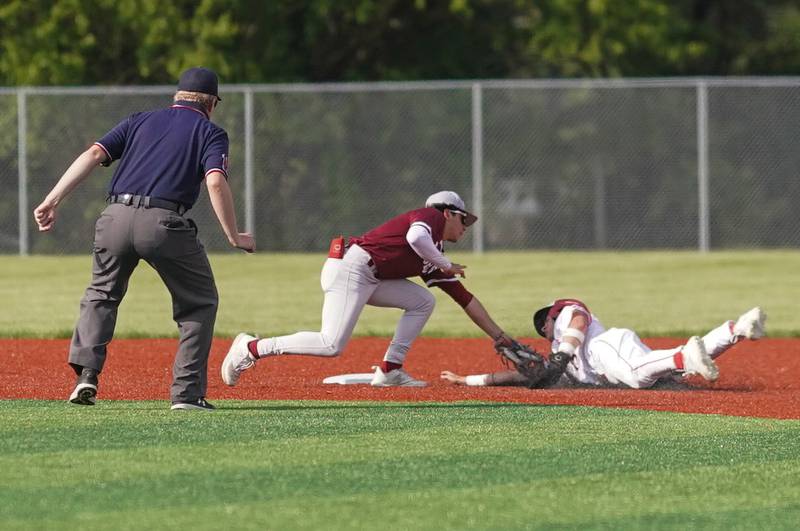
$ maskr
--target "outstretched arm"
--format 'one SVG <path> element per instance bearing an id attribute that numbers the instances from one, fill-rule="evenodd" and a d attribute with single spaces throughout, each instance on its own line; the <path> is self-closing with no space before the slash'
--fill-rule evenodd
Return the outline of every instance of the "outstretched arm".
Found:
<path id="1" fill-rule="evenodd" d="M 34 211 L 34 217 L 40 231 L 48 231 L 53 227 L 56 217 L 56 210 L 63 199 L 89 175 L 94 169 L 108 158 L 104 150 L 97 145 L 93 145 L 75 159 L 43 201 Z"/>
<path id="2" fill-rule="evenodd" d="M 514 340 L 503 331 L 494 321 L 488 313 L 477 297 L 473 296 L 472 300 L 463 309 L 473 322 L 495 341 L 495 346 L 511 346 Z"/>
<path id="3" fill-rule="evenodd" d="M 480 386 L 502 386 L 523 385 L 527 383 L 527 379 L 516 371 L 509 370 L 480 375 L 461 376 L 450 371 L 442 371 L 440 375 L 441 379 L 448 381 L 457 385 Z"/>
<path id="4" fill-rule="evenodd" d="M 228 240 L 232 246 L 246 251 L 251 253 L 255 251 L 255 242 L 251 234 L 247 233 L 239 233 L 238 230 L 233 201 L 232 194 L 224 174 L 218 171 L 212 171 L 206 178 L 206 183 L 213 209 Z"/>

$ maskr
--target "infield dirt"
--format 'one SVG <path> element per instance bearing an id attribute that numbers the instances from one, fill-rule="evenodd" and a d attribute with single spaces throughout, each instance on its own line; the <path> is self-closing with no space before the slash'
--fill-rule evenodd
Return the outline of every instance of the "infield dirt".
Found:
<path id="1" fill-rule="evenodd" d="M 411 401 L 451 402 L 468 400 L 609 407 L 790 419 L 800 419 L 800 339 L 764 339 L 757 342 L 743 341 L 719 358 L 720 379 L 713 383 L 692 379 L 687 384 L 666 389 L 640 390 L 616 389 L 567 389 L 533 390 L 505 387 L 481 388 L 456 386 L 438 379 L 442 370 L 471 375 L 499 370 L 503 367 L 487 339 L 418 339 L 410 351 L 406 367 L 411 374 L 430 382 L 427 388 L 373 388 L 368 385 L 326 385 L 321 383 L 324 377 L 338 374 L 370 372 L 371 366 L 380 362 L 390 338 L 354 338 L 340 357 L 331 359 L 303 356 L 276 357 L 260 361 L 255 368 L 246 372 L 236 388 L 227 388 L 220 379 L 219 368 L 231 341 L 226 339 L 214 340 L 209 366 L 209 399 Z M 0 339 L 4 362 L 0 371 L 0 399 L 66 399 L 74 382 L 74 374 L 66 363 L 69 340 Z M 130 400 L 159 399 L 168 400 L 172 361 L 177 344 L 177 339 L 129 340 L 112 341 L 105 368 L 100 379 L 99 400 L 125 399 Z M 682 339 L 656 338 L 644 340 L 652 348 L 667 348 L 679 345 Z M 548 349 L 543 340 L 524 340 L 539 350 Z"/>

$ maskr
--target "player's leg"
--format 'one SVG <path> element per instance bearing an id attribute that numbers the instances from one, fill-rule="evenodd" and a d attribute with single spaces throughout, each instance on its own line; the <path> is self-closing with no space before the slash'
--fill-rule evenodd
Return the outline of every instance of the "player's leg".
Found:
<path id="1" fill-rule="evenodd" d="M 727 321 L 711 331 L 702 338 L 706 349 L 710 356 L 714 359 L 718 357 L 742 339 L 748 339 L 755 340 L 759 339 L 765 335 L 765 330 L 766 314 L 760 307 L 755 307 L 741 315 L 736 321 Z"/>
<path id="2" fill-rule="evenodd" d="M 92 279 L 80 302 L 80 315 L 72 337 L 69 353 L 69 363 L 79 377 L 70 399 L 74 403 L 89 405 L 94 404 L 97 390 L 97 375 L 102 371 L 107 353 L 107 346 L 113 338 L 119 306 L 127 290 L 129 279 L 138 262 L 139 258 L 133 251 L 128 238 L 132 209 L 117 204 L 108 206 L 96 223 L 93 256 Z"/>
<path id="3" fill-rule="evenodd" d="M 379 284 L 372 267 L 368 265 L 369 257 L 364 251 L 356 247 L 349 250 L 343 259 L 327 258 L 321 274 L 321 286 L 324 292 L 321 330 L 317 332 L 300 332 L 285 336 L 270 337 L 260 340 L 248 334 L 240 334 L 236 337 L 223 362 L 221 369 L 221 375 L 224 382 L 230 386 L 236 385 L 242 372 L 254 366 L 258 359 L 273 355 L 294 354 L 324 356 L 337 356 L 348 342 L 359 317 L 367 301 Z"/>
<path id="4" fill-rule="evenodd" d="M 727 350 L 740 339 L 733 333 L 734 321 L 727 321 L 704 335 L 702 339 L 706 350 L 712 358 L 716 358 Z"/>
<path id="5" fill-rule="evenodd" d="M 595 368 L 611 385 L 621 385 L 633 388 L 646 388 L 652 386 L 661 375 L 670 373 L 676 367 L 674 357 L 678 350 L 670 351 L 656 351 L 655 356 L 650 348 L 643 344 L 636 334 L 632 330 L 617 328 L 611 328 L 602 334 L 598 335 L 589 344 L 589 358 L 594 361 Z"/>
<path id="6" fill-rule="evenodd" d="M 633 331 L 625 329 L 611 329 L 593 339 L 589 347 L 592 358 L 596 360 L 601 373 L 611 384 L 620 384 L 633 388 L 649 388 L 658 380 L 688 366 L 710 380 L 716 379 L 718 374 L 712 360 L 705 351 L 699 338 L 693 337 L 683 347 L 661 350 L 650 350 Z"/>
<path id="7" fill-rule="evenodd" d="M 378 386 L 424 386 L 425 382 L 413 378 L 402 369 L 407 353 L 412 343 L 421 332 L 433 311 L 435 304 L 435 298 L 429 290 L 415 283 L 405 279 L 383 281 L 368 300 L 369 305 L 381 307 L 392 307 L 404 310 L 380 367 L 375 368 L 376 374 L 371 385 Z"/>
<path id="8" fill-rule="evenodd" d="M 323 268 L 321 282 L 324 292 L 324 298 L 321 321 L 321 328 L 319 332 L 304 331 L 289 335 L 267 338 L 258 341 L 257 348 L 260 357 L 285 354 L 300 354 L 322 356 L 337 356 L 343 350 L 350 338 L 360 315 L 367 301 L 379 284 L 371 270 L 365 265 L 329 258 Z"/>
<path id="9" fill-rule="evenodd" d="M 684 375 L 696 374 L 701 376 L 708 381 L 715 381 L 719 375 L 719 369 L 706 349 L 706 344 L 699 336 L 694 336 L 688 339 L 686 344 L 679 348 L 674 357 L 676 368 L 670 375 L 663 375 L 660 377 L 674 379 L 675 375 Z"/>

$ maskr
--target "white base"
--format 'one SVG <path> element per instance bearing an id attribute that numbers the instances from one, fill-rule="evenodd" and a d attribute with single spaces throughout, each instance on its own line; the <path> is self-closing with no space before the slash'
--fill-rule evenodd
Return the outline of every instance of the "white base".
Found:
<path id="1" fill-rule="evenodd" d="M 354 373 L 352 374 L 346 374 L 331 376 L 324 379 L 322 383 L 327 384 L 354 385 L 352 384 L 370 384 L 374 376 L 374 373 Z"/>

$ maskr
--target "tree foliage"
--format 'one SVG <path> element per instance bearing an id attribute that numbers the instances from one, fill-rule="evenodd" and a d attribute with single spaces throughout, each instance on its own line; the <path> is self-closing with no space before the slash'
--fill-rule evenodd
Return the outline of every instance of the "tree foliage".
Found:
<path id="1" fill-rule="evenodd" d="M 800 66 L 800 8 L 792 0 L 542 0 L 273 0 L 21 0 L 6 0 L 0 7 L 0 85 L 45 85 L 173 83 L 182 69 L 199 63 L 217 69 L 226 83 L 373 80 L 618 76 L 795 74 Z"/>

